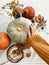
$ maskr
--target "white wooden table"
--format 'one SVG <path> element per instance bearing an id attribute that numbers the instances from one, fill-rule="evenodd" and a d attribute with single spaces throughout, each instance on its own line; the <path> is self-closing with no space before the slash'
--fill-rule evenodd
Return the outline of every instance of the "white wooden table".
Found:
<path id="1" fill-rule="evenodd" d="M 41 14 L 46 17 L 44 18 L 47 19 L 47 28 L 46 26 L 47 30 L 45 31 L 49 32 L 49 0 L 18 0 L 25 5 L 24 6 L 24 7 L 28 5 L 31 6 L 33 6 L 36 12 L 36 15 Z M 35 52 L 34 57 L 33 59 L 33 55 L 31 58 L 27 59 L 26 57 L 23 59 L 18 63 L 12 64 L 14 63 L 9 62 L 4 65 L 47 65 Z M 4 16 L 0 16 L 0 31 L 2 31 L 6 32 L 6 29 L 8 24 L 12 19 L 6 15 L 2 15 Z M 48 35 L 42 31 L 40 31 L 39 33 L 48 43 L 49 41 L 49 35 Z M 0 57 L 0 63 L 1 63 L 7 60 L 6 55 L 6 50 L 5 50 Z M 9 1 L 11 0 L 0 0 L 0 3 L 4 4 Z M 33 50 L 31 49 L 31 51 L 35 51 Z M 0 11 L 1 13 L 1 9 Z M 2 10 L 2 12 L 3 12 L 3 11 Z"/>

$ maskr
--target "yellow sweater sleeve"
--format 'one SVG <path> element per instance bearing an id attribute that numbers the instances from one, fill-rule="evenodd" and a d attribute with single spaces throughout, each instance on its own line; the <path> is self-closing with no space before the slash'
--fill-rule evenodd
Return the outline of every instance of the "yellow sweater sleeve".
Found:
<path id="1" fill-rule="evenodd" d="M 32 47 L 33 49 L 34 47 L 34 49 L 41 58 L 48 64 L 49 64 L 49 45 L 40 35 L 36 34 L 37 35 L 33 35 L 31 38 L 30 37 L 28 41 L 29 43 Z"/>

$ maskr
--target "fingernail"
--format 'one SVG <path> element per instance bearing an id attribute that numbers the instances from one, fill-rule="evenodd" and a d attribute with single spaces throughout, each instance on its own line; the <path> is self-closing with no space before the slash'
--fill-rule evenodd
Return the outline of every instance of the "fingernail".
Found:
<path id="1" fill-rule="evenodd" d="M 32 26 L 34 25 L 32 24 L 31 24 Z"/>

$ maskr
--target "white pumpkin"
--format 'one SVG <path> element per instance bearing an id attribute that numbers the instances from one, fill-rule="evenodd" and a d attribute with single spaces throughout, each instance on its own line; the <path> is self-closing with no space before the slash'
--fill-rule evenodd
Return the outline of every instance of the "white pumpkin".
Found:
<path id="1" fill-rule="evenodd" d="M 10 22 L 7 28 L 7 30 L 8 34 L 11 39 L 12 40 L 18 43 L 24 44 L 26 42 L 27 38 L 27 34 L 30 28 L 28 27 L 31 25 L 31 21 L 30 20 L 23 17 L 18 18 L 14 19 L 11 23 Z"/>

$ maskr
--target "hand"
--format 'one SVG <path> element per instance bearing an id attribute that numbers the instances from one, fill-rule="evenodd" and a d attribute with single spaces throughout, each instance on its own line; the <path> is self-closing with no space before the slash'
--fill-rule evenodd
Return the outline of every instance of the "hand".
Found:
<path id="1" fill-rule="evenodd" d="M 35 33 L 36 35 L 36 29 L 33 23 L 32 25 L 31 23 L 30 27 L 30 31 L 28 33 L 29 38 L 30 37 L 34 35 Z"/>

